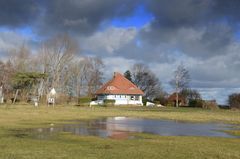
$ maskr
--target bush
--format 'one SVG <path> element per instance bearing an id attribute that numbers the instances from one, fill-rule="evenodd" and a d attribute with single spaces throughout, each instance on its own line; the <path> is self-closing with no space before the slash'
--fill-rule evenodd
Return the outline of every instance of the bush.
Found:
<path id="1" fill-rule="evenodd" d="M 203 101 L 199 99 L 191 99 L 193 100 L 189 100 L 189 106 L 192 107 L 198 107 L 202 108 L 203 106 Z"/>
<path id="2" fill-rule="evenodd" d="M 166 106 L 169 107 L 175 107 L 174 104 L 174 102 L 168 102 Z"/>
<path id="3" fill-rule="evenodd" d="M 145 98 L 144 99 L 143 97 L 142 102 L 145 107 L 148 100 Z"/>
<path id="4" fill-rule="evenodd" d="M 113 106 L 115 104 L 115 100 L 111 99 L 104 99 L 104 101 L 103 101 L 105 106 Z"/>
<path id="5" fill-rule="evenodd" d="M 79 99 L 80 103 L 89 103 L 93 100 L 92 99 L 91 97 L 82 97 L 80 98 Z"/>
<path id="6" fill-rule="evenodd" d="M 68 96 L 64 94 L 58 94 L 55 98 L 55 104 L 62 104 L 69 103 L 69 96 Z"/>
<path id="7" fill-rule="evenodd" d="M 21 101 L 20 100 L 20 99 L 17 98 L 15 101 L 16 103 Z M 13 103 L 14 102 L 14 98 L 11 98 L 11 102 Z"/>
<path id="8" fill-rule="evenodd" d="M 168 103 L 168 102 L 167 98 L 163 97 L 157 97 L 159 98 L 155 98 L 154 101 L 153 99 L 154 103 L 159 104 L 166 106 Z"/>
<path id="9" fill-rule="evenodd" d="M 155 103 L 155 102 L 143 97 L 142 102 L 143 102 L 143 106 L 146 106 L 147 101 L 148 102 Z"/>
<path id="10" fill-rule="evenodd" d="M 236 108 L 240 109 L 240 93 L 234 93 L 230 95 L 229 94 L 228 100 L 229 106 L 232 108 Z"/>
<path id="11" fill-rule="evenodd" d="M 203 104 L 203 108 L 210 109 L 218 109 L 219 108 L 215 100 L 212 100 L 208 101 L 204 101 Z"/>

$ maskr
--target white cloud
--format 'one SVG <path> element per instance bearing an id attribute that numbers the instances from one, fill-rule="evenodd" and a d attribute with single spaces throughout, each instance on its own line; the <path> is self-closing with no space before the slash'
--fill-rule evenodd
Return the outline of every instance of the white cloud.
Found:
<path id="1" fill-rule="evenodd" d="M 93 52 L 97 54 L 100 53 L 114 54 L 119 49 L 130 42 L 131 41 L 135 39 L 137 32 L 138 31 L 134 28 L 119 28 L 111 27 L 107 29 L 106 30 L 97 32 L 91 36 L 80 40 L 82 49 L 87 52 Z"/>
<path id="2" fill-rule="evenodd" d="M 106 57 L 108 58 L 103 58 L 103 61 L 105 65 L 105 72 L 104 72 L 106 76 L 107 79 L 111 78 L 111 77 L 114 71 L 115 72 L 123 73 L 131 68 L 136 62 L 135 60 L 131 60 L 120 57 Z"/>
<path id="3" fill-rule="evenodd" d="M 203 99 L 207 100 L 211 100 L 216 99 L 219 105 L 220 104 L 227 104 L 228 100 L 228 96 L 233 93 L 240 92 L 240 88 L 197 88 L 202 96 Z"/>
<path id="4" fill-rule="evenodd" d="M 8 56 L 10 50 L 13 49 L 17 48 L 24 44 L 27 44 L 29 40 L 29 38 L 25 37 L 22 35 L 16 32 L 12 31 L 1 31 L 0 34 L 0 57 L 2 58 L 6 58 L 4 57 Z"/>

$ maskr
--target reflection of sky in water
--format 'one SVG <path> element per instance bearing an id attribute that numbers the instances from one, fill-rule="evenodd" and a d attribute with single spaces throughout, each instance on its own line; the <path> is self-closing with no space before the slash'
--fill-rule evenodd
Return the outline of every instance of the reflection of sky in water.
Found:
<path id="1" fill-rule="evenodd" d="M 231 130 L 232 125 L 227 124 L 215 123 L 200 123 L 182 122 L 170 120 L 145 119 L 141 118 L 135 118 L 115 117 L 112 118 L 104 118 L 95 120 L 83 121 L 77 121 L 77 123 L 60 125 L 55 127 L 47 128 L 39 128 L 34 130 L 41 134 L 45 133 L 44 134 L 60 132 L 70 132 L 77 135 L 86 135 L 97 136 L 105 138 L 107 137 L 118 138 L 129 138 L 129 132 L 146 133 L 155 134 L 165 136 L 204 136 L 227 137 L 236 137 L 223 132 L 223 130 Z"/>
<path id="2" fill-rule="evenodd" d="M 158 134 L 164 136 L 213 136 L 226 137 L 230 137 L 232 136 L 221 131 L 230 129 L 229 125 L 224 124 L 212 123 L 195 123 L 183 122 L 179 122 L 168 120 L 160 120 L 148 119 L 128 118 L 120 120 L 116 120 L 113 118 L 108 118 L 106 124 L 108 129 L 113 130 L 125 131 L 136 132 L 141 132 L 154 134 Z"/>

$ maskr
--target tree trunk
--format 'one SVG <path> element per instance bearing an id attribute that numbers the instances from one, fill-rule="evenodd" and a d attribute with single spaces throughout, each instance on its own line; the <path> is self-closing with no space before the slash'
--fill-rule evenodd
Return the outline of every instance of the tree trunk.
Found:
<path id="1" fill-rule="evenodd" d="M 179 93 L 178 95 L 179 91 L 179 84 L 178 77 L 175 79 L 177 79 L 176 82 L 176 107 L 179 107 Z"/>
<path id="2" fill-rule="evenodd" d="M 176 107 L 179 107 L 179 98 L 178 91 L 176 91 Z"/>
<path id="3" fill-rule="evenodd" d="M 78 85 L 77 94 L 77 104 L 81 105 L 80 104 L 80 99 L 81 91 L 80 93 L 81 89 L 80 87 L 82 86 Z"/>
<path id="4" fill-rule="evenodd" d="M 18 94 L 19 90 L 17 88 L 16 92 L 13 102 L 13 104 L 15 104 Z"/>

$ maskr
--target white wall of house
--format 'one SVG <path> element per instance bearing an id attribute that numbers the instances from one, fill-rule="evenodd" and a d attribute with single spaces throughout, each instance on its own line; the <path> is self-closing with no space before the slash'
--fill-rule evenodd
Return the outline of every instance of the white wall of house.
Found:
<path id="1" fill-rule="evenodd" d="M 98 100 L 101 100 L 99 101 L 106 99 L 115 100 L 115 105 L 143 105 L 142 100 L 142 96 L 140 95 L 98 95 Z"/>

